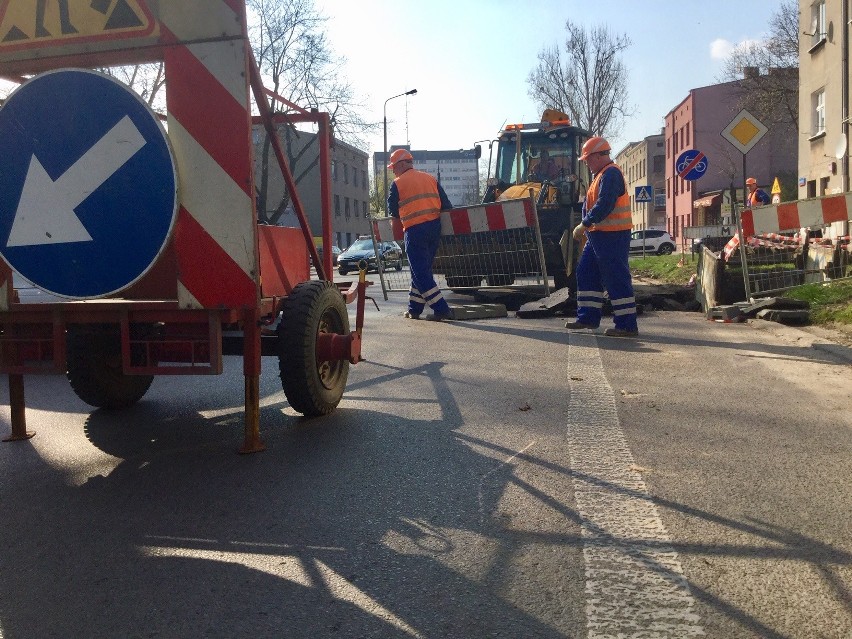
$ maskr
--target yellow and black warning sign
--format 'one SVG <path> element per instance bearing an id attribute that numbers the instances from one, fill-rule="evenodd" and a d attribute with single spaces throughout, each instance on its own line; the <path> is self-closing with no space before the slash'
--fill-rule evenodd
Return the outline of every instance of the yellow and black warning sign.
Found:
<path id="1" fill-rule="evenodd" d="M 0 0 L 0 49 L 12 49 L 108 39 L 143 36 L 154 32 L 155 22 L 145 0 Z"/>

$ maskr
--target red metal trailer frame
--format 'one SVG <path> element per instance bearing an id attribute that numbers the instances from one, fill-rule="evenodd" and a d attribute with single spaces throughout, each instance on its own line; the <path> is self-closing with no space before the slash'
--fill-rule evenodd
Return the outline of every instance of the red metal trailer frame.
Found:
<path id="1" fill-rule="evenodd" d="M 120 330 L 122 374 L 129 375 L 221 374 L 224 329 L 241 330 L 245 388 L 245 428 L 241 453 L 264 450 L 259 431 L 259 387 L 263 327 L 273 323 L 287 297 L 299 283 L 310 280 L 309 254 L 321 280 L 332 280 L 330 151 L 332 135 L 328 113 L 304 110 L 285 101 L 290 112 L 273 116 L 266 98 L 281 99 L 265 89 L 248 43 L 245 0 L 183 0 L 179 3 L 135 0 L 141 27 L 123 33 L 102 32 L 81 13 L 84 27 L 76 37 L 32 38 L 0 45 L 0 76 L 20 81 L 22 76 L 67 67 L 91 68 L 165 60 L 169 137 L 176 154 L 181 187 L 180 207 L 171 238 L 149 271 L 138 281 L 115 297 L 44 304 L 20 304 L 13 288 L 11 268 L 0 260 L 0 371 L 9 375 L 12 434 L 5 441 L 25 440 L 35 434 L 26 430 L 24 374 L 64 373 L 67 369 L 66 344 L 70 328 L 106 325 Z M 292 123 L 313 123 L 318 127 L 324 263 L 320 262 L 294 180 L 274 128 L 282 117 Z M 266 126 L 301 228 L 297 230 L 256 224 L 251 126 L 254 121 Z M 366 283 L 363 272 L 359 280 L 341 292 L 347 304 L 357 300 L 356 329 L 346 334 L 327 332 L 316 334 L 316 356 L 323 361 L 359 362 Z M 206 194 L 206 177 L 225 183 L 226 198 Z M 29 0 L 0 1 L 0 17 L 12 5 L 34 4 Z M 260 115 L 252 118 L 251 92 Z M 138 328 L 156 326 L 156 331 L 140 332 Z M 212 168 L 217 176 L 207 176 L 202 170 Z"/>

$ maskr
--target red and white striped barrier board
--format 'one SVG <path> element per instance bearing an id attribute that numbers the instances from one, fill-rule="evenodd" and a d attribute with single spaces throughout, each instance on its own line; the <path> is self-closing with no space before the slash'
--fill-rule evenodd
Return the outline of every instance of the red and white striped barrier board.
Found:
<path id="1" fill-rule="evenodd" d="M 257 305 L 259 290 L 257 281 L 258 265 L 252 185 L 252 157 L 245 6 L 243 0 L 188 0 L 180 3 L 160 3 L 161 42 L 167 46 L 165 53 L 169 137 L 174 150 L 180 182 L 180 205 L 174 238 L 178 263 L 178 300 L 182 308 L 240 307 L 252 308 Z M 230 40 L 233 46 L 223 46 L 222 39 Z"/>
<path id="2" fill-rule="evenodd" d="M 441 236 L 458 236 L 481 232 L 534 227 L 535 223 L 533 204 L 529 197 L 461 208 L 455 208 L 441 213 Z M 389 217 L 374 221 L 374 231 L 377 241 L 393 238 L 398 241 L 403 239 L 402 234 L 394 235 Z"/>
<path id="3" fill-rule="evenodd" d="M 852 221 L 852 195 L 848 194 L 826 196 L 819 198 L 766 206 L 755 209 L 744 210 L 742 216 L 742 224 L 744 235 L 749 236 L 764 233 L 773 233 L 798 230 L 801 228 L 825 226 L 835 222 Z"/>

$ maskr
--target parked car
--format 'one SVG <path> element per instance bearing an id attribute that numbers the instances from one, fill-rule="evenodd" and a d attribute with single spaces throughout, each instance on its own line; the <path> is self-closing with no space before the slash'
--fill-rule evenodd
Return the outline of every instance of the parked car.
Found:
<path id="1" fill-rule="evenodd" d="M 339 255 L 337 259 L 338 271 L 341 275 L 345 275 L 351 271 L 358 271 L 360 260 L 366 260 L 368 271 L 379 271 L 372 239 L 368 236 L 359 237 L 353 244 Z M 402 270 L 402 251 L 399 245 L 394 241 L 384 241 L 377 244 L 378 251 L 382 264 L 383 270 Z"/>
<path id="2" fill-rule="evenodd" d="M 339 256 L 343 251 L 337 245 L 332 245 L 332 252 L 333 256 L 332 260 L 332 264 L 335 264 Z M 317 246 L 317 250 L 320 260 L 324 259 L 323 258 L 323 246 Z"/>
<path id="3" fill-rule="evenodd" d="M 635 231 L 631 234 L 630 253 L 640 253 L 644 252 L 665 255 L 671 254 L 676 249 L 674 241 L 668 232 L 660 230 L 648 229 L 645 230 Z"/>

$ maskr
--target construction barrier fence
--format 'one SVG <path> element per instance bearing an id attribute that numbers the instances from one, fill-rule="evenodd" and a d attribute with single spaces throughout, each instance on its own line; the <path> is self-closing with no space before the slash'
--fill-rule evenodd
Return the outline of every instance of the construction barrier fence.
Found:
<path id="1" fill-rule="evenodd" d="M 741 267 L 747 297 L 774 293 L 805 284 L 852 278 L 852 255 L 850 251 L 849 222 L 852 218 L 852 195 L 844 194 L 763 207 L 743 211 L 739 230 L 723 249 L 722 255 L 730 268 Z M 844 231 L 838 235 L 837 227 L 843 227 Z M 739 241 L 741 236 L 746 238 L 744 242 Z"/>
<path id="2" fill-rule="evenodd" d="M 441 213 L 441 240 L 433 266 L 436 282 L 442 289 L 459 290 L 516 285 L 542 285 L 547 278 L 535 205 L 531 198 L 523 198 L 449 210 Z M 403 260 L 403 269 L 399 271 L 382 270 L 381 276 L 383 289 L 387 291 L 408 291 L 410 286 L 410 272 L 407 260 Z M 392 239 L 404 246 L 402 233 L 394 233 L 390 218 L 380 218 L 373 221 L 373 235 L 375 244 Z"/>

